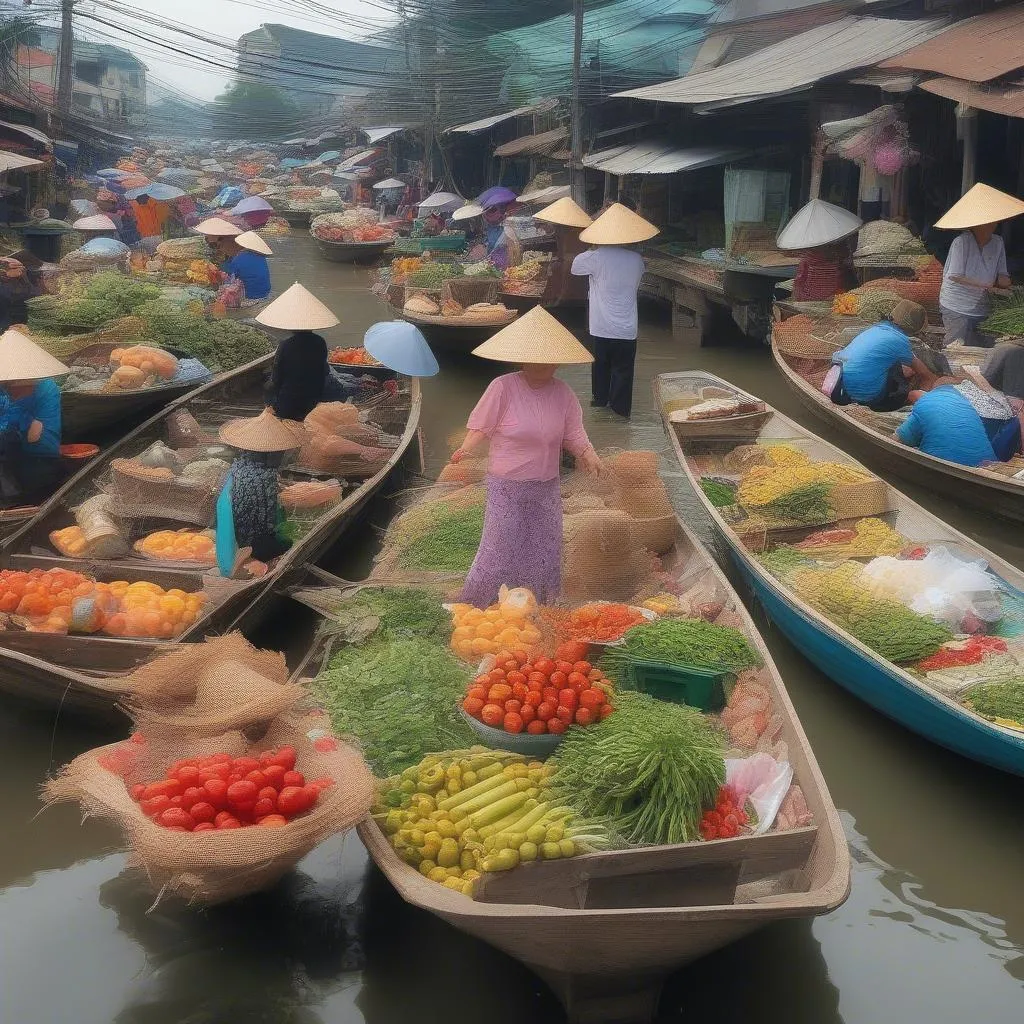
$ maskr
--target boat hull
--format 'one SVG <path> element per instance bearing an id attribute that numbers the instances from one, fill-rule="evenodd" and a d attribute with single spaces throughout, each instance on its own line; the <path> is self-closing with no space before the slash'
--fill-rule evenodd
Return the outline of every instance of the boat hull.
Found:
<path id="1" fill-rule="evenodd" d="M 357 243 L 335 243 L 322 240 L 314 237 L 319 254 L 328 261 L 343 263 L 353 263 L 372 262 L 378 259 L 382 253 L 392 246 L 394 241 Z"/>
<path id="2" fill-rule="evenodd" d="M 117 423 L 128 421 L 133 425 L 144 417 L 201 385 L 204 381 L 193 381 L 177 385 L 116 394 L 97 394 L 85 392 L 64 392 L 61 397 L 62 437 L 66 440 L 92 440 L 95 434 Z"/>

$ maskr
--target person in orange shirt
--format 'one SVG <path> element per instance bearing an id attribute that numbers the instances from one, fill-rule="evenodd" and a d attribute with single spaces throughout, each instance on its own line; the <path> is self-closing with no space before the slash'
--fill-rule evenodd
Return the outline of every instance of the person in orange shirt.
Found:
<path id="1" fill-rule="evenodd" d="M 133 211 L 141 239 L 161 236 L 169 218 L 170 214 L 166 203 L 154 200 L 144 193 L 130 203 Z"/>

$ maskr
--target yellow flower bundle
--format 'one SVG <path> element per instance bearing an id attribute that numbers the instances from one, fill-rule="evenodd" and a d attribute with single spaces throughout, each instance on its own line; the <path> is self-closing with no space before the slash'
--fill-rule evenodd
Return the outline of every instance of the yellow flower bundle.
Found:
<path id="1" fill-rule="evenodd" d="M 833 300 L 832 309 L 833 314 L 838 315 L 842 315 L 853 316 L 857 314 L 859 309 L 860 297 L 852 292 L 844 292 L 836 295 Z"/>
<path id="2" fill-rule="evenodd" d="M 737 494 L 739 503 L 745 507 L 762 507 L 796 490 L 816 484 L 834 485 L 862 483 L 873 478 L 868 473 L 840 464 L 823 462 L 791 466 L 755 466 L 747 473 L 740 485 Z"/>
<path id="3" fill-rule="evenodd" d="M 766 446 L 769 460 L 772 465 L 779 467 L 809 465 L 811 461 L 808 455 L 799 449 L 787 444 Z"/>
<path id="4" fill-rule="evenodd" d="M 861 566 L 854 562 L 845 562 L 833 568 L 811 568 L 799 569 L 791 574 L 788 581 L 793 590 L 804 600 L 830 617 L 842 622 L 857 617 L 858 607 L 865 608 L 874 602 L 863 587 Z"/>

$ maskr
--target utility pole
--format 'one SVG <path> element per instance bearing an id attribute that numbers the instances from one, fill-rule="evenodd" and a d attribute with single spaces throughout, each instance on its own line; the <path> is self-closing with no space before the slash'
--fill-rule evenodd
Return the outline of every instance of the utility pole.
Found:
<path id="1" fill-rule="evenodd" d="M 581 206 L 585 206 L 585 181 L 582 163 L 582 126 L 581 69 L 584 8 L 583 0 L 574 0 L 574 34 L 572 76 L 570 186 L 573 200 Z"/>
<path id="2" fill-rule="evenodd" d="M 61 5 L 62 20 L 58 54 L 57 107 L 63 113 L 70 112 L 72 103 L 73 63 L 73 38 L 72 21 L 74 0 L 62 0 Z"/>

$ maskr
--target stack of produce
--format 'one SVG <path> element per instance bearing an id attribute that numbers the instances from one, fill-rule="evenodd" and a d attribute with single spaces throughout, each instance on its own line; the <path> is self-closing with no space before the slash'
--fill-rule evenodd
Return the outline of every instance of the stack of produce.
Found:
<path id="1" fill-rule="evenodd" d="M 223 280 L 225 275 L 212 263 L 206 260 L 198 259 L 190 262 L 186 272 L 186 280 L 202 286 L 216 288 Z"/>
<path id="2" fill-rule="evenodd" d="M 576 608 L 562 615 L 558 615 L 555 627 L 558 637 L 564 641 L 578 641 L 588 644 L 593 643 L 608 644 L 620 640 L 628 630 L 647 621 L 648 617 L 640 610 L 625 604 L 612 602 L 594 602 Z"/>
<path id="3" fill-rule="evenodd" d="M 450 497 L 430 502 L 412 509 L 393 524 L 380 560 L 392 560 L 398 569 L 409 571 L 464 575 L 469 571 L 478 549 L 483 530 L 484 494 L 478 489 L 468 488 Z"/>
<path id="4" fill-rule="evenodd" d="M 856 522 L 853 528 L 833 529 L 812 533 L 794 546 L 799 551 L 810 558 L 839 559 L 862 557 L 874 557 L 882 555 L 896 555 L 910 546 L 910 542 L 882 520 L 874 517 L 866 517 Z"/>
<path id="5" fill-rule="evenodd" d="M 422 257 L 397 257 L 392 262 L 390 270 L 391 275 L 390 280 L 392 284 L 404 284 L 409 275 L 415 273 L 421 269 L 424 263 Z"/>
<path id="6" fill-rule="evenodd" d="M 993 334 L 1007 336 L 1015 336 L 1024 335 L 1024 287 L 1018 287 L 1012 289 L 1009 296 L 997 296 L 993 298 L 992 309 L 988 317 L 980 324 L 980 329 Z"/>
<path id="7" fill-rule="evenodd" d="M 330 351 L 328 357 L 329 362 L 336 365 L 373 366 L 381 366 L 381 364 L 361 346 L 342 348 L 335 348 Z"/>
<path id="8" fill-rule="evenodd" d="M 1017 678 L 1004 682 L 978 685 L 970 688 L 963 696 L 963 703 L 969 709 L 998 724 L 1008 728 L 1024 731 L 1024 679 Z"/>
<path id="9" fill-rule="evenodd" d="M 532 593 L 524 589 L 509 590 L 503 586 L 498 602 L 484 610 L 465 604 L 452 604 L 452 648 L 459 657 L 467 661 L 479 660 L 483 656 L 505 650 L 530 649 L 541 640 L 541 632 L 536 623 L 537 603 Z"/>
<path id="10" fill-rule="evenodd" d="M 397 237 L 392 229 L 379 223 L 379 216 L 375 210 L 367 208 L 359 208 L 340 213 L 328 213 L 314 218 L 311 224 L 311 232 L 314 238 L 323 241 L 353 243 L 376 242 L 391 242 Z"/>
<path id="11" fill-rule="evenodd" d="M 138 541 L 133 545 L 136 551 L 148 557 L 162 560 L 196 562 L 212 566 L 216 561 L 214 538 L 211 531 L 196 531 L 187 529 L 154 531 Z"/>
<path id="12" fill-rule="evenodd" d="M 518 265 L 510 267 L 503 273 L 502 290 L 510 294 L 529 296 L 537 296 L 541 295 L 546 284 L 550 264 L 545 260 L 536 259 L 534 260 L 525 260 Z"/>

